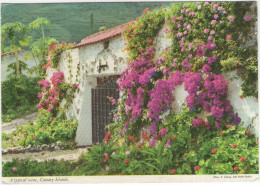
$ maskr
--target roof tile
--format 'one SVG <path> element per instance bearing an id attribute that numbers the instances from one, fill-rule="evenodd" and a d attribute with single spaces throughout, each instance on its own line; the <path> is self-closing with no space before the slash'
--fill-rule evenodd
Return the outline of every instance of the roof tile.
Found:
<path id="1" fill-rule="evenodd" d="M 129 24 L 130 23 L 126 23 L 124 24 L 119 26 L 103 31 L 96 33 L 85 38 L 81 40 L 82 41 L 73 48 L 75 48 L 82 47 L 83 46 L 92 44 L 100 42 L 107 40 L 108 40 L 117 36 L 124 32 L 127 28 Z"/>

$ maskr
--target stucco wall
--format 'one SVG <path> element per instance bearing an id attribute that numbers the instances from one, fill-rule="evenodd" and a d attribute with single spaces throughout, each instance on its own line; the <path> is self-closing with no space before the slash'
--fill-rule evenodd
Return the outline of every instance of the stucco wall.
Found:
<path id="1" fill-rule="evenodd" d="M 13 53 L 9 54 L 6 54 L 2 56 L 1 57 L 1 80 L 5 80 L 10 73 L 12 73 L 12 71 L 7 72 L 7 66 L 11 64 L 16 62 L 15 54 Z M 37 65 L 39 61 L 32 58 L 25 61 L 24 62 L 29 66 L 27 66 L 29 69 Z M 22 61 L 26 54 L 26 52 L 19 52 L 18 55 L 18 59 Z M 34 76 L 29 74 L 28 74 L 26 70 L 22 70 L 22 73 L 29 76 Z"/>
<path id="2" fill-rule="evenodd" d="M 67 111 L 67 118 L 74 118 L 79 120 L 79 125 L 76 138 L 76 142 L 80 145 L 87 145 L 92 143 L 92 135 L 91 131 L 92 127 L 91 108 L 91 88 L 94 88 L 97 84 L 96 77 L 114 75 L 120 74 L 127 66 L 127 54 L 124 49 L 125 47 L 123 37 L 118 37 L 110 40 L 108 49 L 104 49 L 104 46 L 102 42 L 78 48 L 76 48 L 62 54 L 60 63 L 57 70 L 60 70 L 64 72 L 66 81 L 72 83 L 76 83 L 77 67 L 78 65 L 80 70 L 78 76 L 79 90 L 75 95 L 74 101 Z M 246 126 L 251 125 L 252 129 L 251 130 L 255 133 L 259 133 L 258 118 L 258 99 L 250 97 L 248 98 L 240 99 L 239 95 L 242 83 L 241 79 L 235 79 L 229 83 L 228 92 L 228 100 L 230 100 L 231 104 L 234 108 L 234 112 L 237 112 Z M 165 27 L 160 30 L 160 31 L 154 40 L 154 44 L 156 45 L 156 51 L 155 59 L 159 58 L 161 53 L 170 47 L 172 40 L 167 38 L 164 32 Z M 173 92 L 174 96 L 174 100 L 172 106 L 174 112 L 177 113 L 181 111 L 181 107 L 187 97 L 187 93 L 182 85 L 176 87 L 175 91 Z M 107 62 L 108 67 L 103 70 L 99 73 L 97 69 L 100 64 L 104 66 Z M 232 72 L 223 75 L 228 81 L 236 72 Z M 66 56 L 69 52 L 73 62 L 69 64 Z M 53 69 L 48 69 L 47 74 L 47 78 L 48 80 L 51 76 Z M 72 65 L 71 70 L 73 77 L 71 81 L 69 81 L 70 72 L 68 65 Z"/>

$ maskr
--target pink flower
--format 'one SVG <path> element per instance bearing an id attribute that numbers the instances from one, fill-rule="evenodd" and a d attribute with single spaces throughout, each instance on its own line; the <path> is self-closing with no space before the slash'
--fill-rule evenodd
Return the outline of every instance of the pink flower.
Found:
<path id="1" fill-rule="evenodd" d="M 187 35 L 187 31 L 186 30 L 182 33 L 185 35 Z"/>
<path id="2" fill-rule="evenodd" d="M 147 43 L 148 41 L 148 43 L 152 43 L 152 39 L 148 39 Z"/>
<path id="3" fill-rule="evenodd" d="M 209 4 L 209 2 L 205 2 L 205 6 L 208 6 Z"/>
<path id="4" fill-rule="evenodd" d="M 106 169 L 107 172 L 109 170 L 109 166 L 107 166 Z"/>
<path id="5" fill-rule="evenodd" d="M 204 29 L 204 33 L 206 34 L 210 32 L 209 31 L 208 29 Z"/>
<path id="6" fill-rule="evenodd" d="M 173 67 L 176 67 L 178 65 L 175 63 L 173 63 Z"/>
<path id="7" fill-rule="evenodd" d="M 213 39 L 212 36 L 209 36 L 208 39 L 210 41 Z"/>
<path id="8" fill-rule="evenodd" d="M 168 132 L 166 128 L 162 128 L 159 132 L 161 135 L 162 136 L 167 135 Z"/>
<path id="9" fill-rule="evenodd" d="M 191 12 L 190 11 L 189 16 L 194 16 L 195 14 L 195 12 Z"/>
<path id="10" fill-rule="evenodd" d="M 39 92 L 37 97 L 40 99 L 42 99 L 42 94 L 40 93 Z"/>
<path id="11" fill-rule="evenodd" d="M 184 9 L 186 6 L 186 4 L 184 4 L 183 7 Z"/>
<path id="12" fill-rule="evenodd" d="M 187 26 L 187 30 L 190 30 L 191 28 L 191 24 L 188 24 Z"/>
<path id="13" fill-rule="evenodd" d="M 215 31 L 213 30 L 209 33 L 211 34 L 215 34 Z"/>
<path id="14" fill-rule="evenodd" d="M 22 163 L 24 159 L 21 158 L 17 161 L 20 163 Z"/>
<path id="15" fill-rule="evenodd" d="M 130 155 L 130 151 L 128 151 L 127 150 L 126 155 Z"/>
<path id="16" fill-rule="evenodd" d="M 219 17 L 218 13 L 217 15 L 216 13 L 214 16 L 214 19 L 218 19 Z"/>
<path id="17" fill-rule="evenodd" d="M 228 19 L 231 23 L 232 22 L 234 21 L 234 17 L 233 16 L 229 16 Z"/>
<path id="18" fill-rule="evenodd" d="M 227 11 L 223 11 L 223 14 L 227 14 Z"/>
<path id="19" fill-rule="evenodd" d="M 177 62 L 179 60 L 176 58 L 172 61 Z"/>
<path id="20" fill-rule="evenodd" d="M 232 39 L 232 35 L 227 35 L 226 38 L 226 40 L 231 40 Z"/>
<path id="21" fill-rule="evenodd" d="M 15 172 L 17 171 L 17 168 L 12 168 L 12 171 Z"/>
<path id="22" fill-rule="evenodd" d="M 214 25 L 218 22 L 216 20 L 212 20 L 211 23 L 211 25 Z"/>
<path id="23" fill-rule="evenodd" d="M 182 26 L 179 24 L 176 26 L 179 28 Z"/>
<path id="24" fill-rule="evenodd" d="M 124 131 L 120 130 L 119 133 L 120 136 L 122 136 L 122 132 Z"/>
<path id="25" fill-rule="evenodd" d="M 199 11 L 201 9 L 201 5 L 199 5 L 198 8 Z"/>
<path id="26" fill-rule="evenodd" d="M 218 11 L 222 11 L 223 9 L 223 7 L 218 7 Z"/>
<path id="27" fill-rule="evenodd" d="M 244 16 L 244 20 L 246 21 L 250 21 L 251 20 L 251 16 Z"/>
<path id="28" fill-rule="evenodd" d="M 165 146 L 166 148 L 170 146 L 170 139 L 168 139 Z"/>
<path id="29" fill-rule="evenodd" d="M 188 57 L 190 60 L 192 58 L 192 54 L 189 54 Z"/>

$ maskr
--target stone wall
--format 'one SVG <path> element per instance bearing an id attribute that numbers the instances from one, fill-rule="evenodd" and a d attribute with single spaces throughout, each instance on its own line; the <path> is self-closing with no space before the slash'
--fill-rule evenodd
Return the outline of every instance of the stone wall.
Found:
<path id="1" fill-rule="evenodd" d="M 1 56 L 1 80 L 5 80 L 10 73 L 13 71 L 7 72 L 7 66 L 11 64 L 16 62 L 15 53 L 11 53 L 9 54 L 5 54 Z M 27 66 L 29 69 L 37 65 L 39 61 L 38 60 L 34 60 L 34 58 L 32 58 L 25 61 L 24 62 L 29 66 Z M 26 54 L 26 52 L 19 52 L 18 55 L 18 59 L 22 61 Z M 26 70 L 22 70 L 22 73 L 28 76 L 34 76 L 29 74 L 28 74 Z"/>
<path id="2" fill-rule="evenodd" d="M 66 82 L 76 83 L 77 69 L 77 65 L 79 68 L 78 76 L 79 90 L 75 95 L 74 101 L 66 113 L 68 118 L 74 118 L 79 120 L 79 124 L 77 132 L 76 140 L 79 146 L 92 144 L 92 134 L 91 101 L 91 88 L 97 87 L 97 77 L 116 75 L 120 74 L 127 66 L 127 54 L 124 49 L 125 47 L 123 37 L 120 36 L 109 40 L 109 47 L 105 49 L 104 43 L 102 42 L 78 48 L 76 48 L 62 54 L 60 63 L 57 70 L 64 71 Z M 240 99 L 239 95 L 242 83 L 241 79 L 231 80 L 229 84 L 228 94 L 228 98 L 234 108 L 234 111 L 238 113 L 247 128 L 250 124 L 253 129 L 251 129 L 255 134 L 259 133 L 258 118 L 258 99 L 252 97 Z M 164 33 L 164 28 L 162 28 L 155 39 L 156 51 L 155 59 L 159 58 L 160 54 L 171 46 L 171 40 L 166 37 Z M 176 113 L 180 112 L 182 104 L 184 103 L 187 95 L 183 85 L 176 87 L 174 92 L 173 111 Z M 229 80 L 236 72 L 229 72 L 231 73 L 224 74 L 226 79 Z M 104 70 L 98 71 L 98 65 L 109 65 Z M 47 77 L 49 80 L 54 69 L 48 69 L 47 73 Z M 68 63 L 68 53 L 70 53 L 72 60 L 71 64 Z M 69 78 L 70 75 L 74 76 L 70 81 Z M 69 72 L 69 64 L 71 67 L 71 72 Z"/>

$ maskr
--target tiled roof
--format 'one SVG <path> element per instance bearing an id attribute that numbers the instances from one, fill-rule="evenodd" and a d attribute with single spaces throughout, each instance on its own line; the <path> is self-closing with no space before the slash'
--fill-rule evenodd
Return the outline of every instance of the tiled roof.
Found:
<path id="1" fill-rule="evenodd" d="M 100 42 L 107 40 L 108 40 L 115 37 L 119 35 L 126 30 L 129 24 L 130 23 L 126 23 L 124 24 L 119 26 L 103 31 L 96 33 L 85 38 L 81 40 L 81 42 L 75 46 L 75 48 Z"/>
<path id="2" fill-rule="evenodd" d="M 8 55 L 6 54 L 11 54 L 16 53 L 14 51 L 10 51 L 10 52 L 1 53 L 1 56 Z M 18 52 L 27 52 L 29 51 L 22 50 L 20 51 Z"/>

